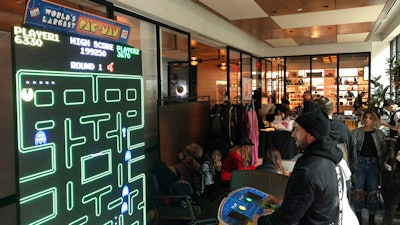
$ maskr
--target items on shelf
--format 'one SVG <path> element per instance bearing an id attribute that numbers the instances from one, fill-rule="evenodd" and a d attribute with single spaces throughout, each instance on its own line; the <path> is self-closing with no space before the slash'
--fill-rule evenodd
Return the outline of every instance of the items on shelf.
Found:
<path id="1" fill-rule="evenodd" d="M 302 102 L 302 94 L 306 91 L 311 91 L 313 98 L 327 97 L 332 99 L 332 101 L 339 105 L 339 113 L 343 113 L 344 110 L 353 106 L 355 97 L 362 91 L 368 92 L 368 80 L 364 80 L 364 74 L 358 71 L 364 70 L 361 68 L 354 68 L 354 74 L 343 74 L 345 75 L 338 74 L 336 69 L 329 69 L 321 70 L 324 72 L 310 73 L 302 70 L 288 71 L 288 76 L 285 81 L 286 87 L 286 94 L 290 103 L 290 109 L 293 110 L 297 107 L 301 106 Z M 312 76 L 303 76 L 300 74 L 312 74 Z M 319 74 L 315 76 L 313 74 Z"/>

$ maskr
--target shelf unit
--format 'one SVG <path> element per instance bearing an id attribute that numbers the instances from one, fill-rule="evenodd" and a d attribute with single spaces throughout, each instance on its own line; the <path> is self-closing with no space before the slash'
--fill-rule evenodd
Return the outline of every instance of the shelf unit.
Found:
<path id="1" fill-rule="evenodd" d="M 339 113 L 343 113 L 345 109 L 346 110 L 354 110 L 353 105 L 356 98 L 360 93 L 364 91 L 364 92 L 368 93 L 368 80 L 364 79 L 364 68 L 351 68 L 349 69 L 341 69 L 339 72 L 340 76 L 339 81 Z M 366 102 L 368 99 L 368 94 L 363 97 L 363 102 Z"/>
<path id="2" fill-rule="evenodd" d="M 310 78 L 305 76 L 305 75 L 304 71 L 300 70 L 291 70 L 293 71 L 288 71 L 286 79 L 286 93 L 288 97 L 288 99 L 290 103 L 289 108 L 290 106 L 290 110 L 295 110 L 296 107 L 302 106 L 303 96 L 302 98 L 304 91 L 309 91 L 310 83 Z"/>
<path id="3" fill-rule="evenodd" d="M 338 80 L 339 85 L 337 85 L 337 69 L 313 70 L 311 80 L 312 84 L 310 87 L 310 73 L 306 70 L 294 70 L 288 71 L 286 79 L 286 92 L 290 102 L 290 109 L 293 110 L 297 107 L 302 105 L 302 96 L 305 91 L 310 91 L 314 100 L 323 97 L 330 98 L 335 106 L 339 103 L 339 113 L 343 113 L 346 110 L 354 110 L 353 108 L 354 100 L 361 91 L 368 92 L 368 80 L 364 80 L 364 73 L 363 68 L 351 68 L 349 69 L 342 69 L 338 72 L 340 76 Z M 367 101 L 368 95 L 366 95 L 362 101 Z M 337 88 L 339 88 L 339 98 L 337 98 Z M 347 92 L 351 92 L 351 95 Z"/>
<path id="4" fill-rule="evenodd" d="M 302 101 L 303 99 L 302 97 L 305 90 L 303 90 L 307 88 L 306 87 L 305 85 L 286 85 L 287 96 L 288 96 L 290 103 L 290 110 L 294 110 L 297 107 L 302 105 Z"/>

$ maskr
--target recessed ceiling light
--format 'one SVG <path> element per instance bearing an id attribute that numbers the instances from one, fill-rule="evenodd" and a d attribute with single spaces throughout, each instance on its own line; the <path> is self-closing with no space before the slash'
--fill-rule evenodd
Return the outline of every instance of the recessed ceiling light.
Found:
<path id="1" fill-rule="evenodd" d="M 301 8 L 297 8 L 297 12 L 300 12 L 304 10 Z"/>

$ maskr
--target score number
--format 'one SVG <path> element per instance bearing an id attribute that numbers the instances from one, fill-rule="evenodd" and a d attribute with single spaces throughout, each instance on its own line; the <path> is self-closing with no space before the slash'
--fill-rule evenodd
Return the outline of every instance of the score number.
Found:
<path id="1" fill-rule="evenodd" d="M 105 50 L 97 49 L 86 47 L 81 47 L 80 50 L 80 54 L 82 55 L 86 55 L 100 57 L 107 57 L 107 52 Z"/>
<path id="2" fill-rule="evenodd" d="M 27 36 L 16 35 L 14 38 L 14 41 L 16 44 L 30 46 L 42 47 L 43 45 L 43 40 L 38 38 Z"/>

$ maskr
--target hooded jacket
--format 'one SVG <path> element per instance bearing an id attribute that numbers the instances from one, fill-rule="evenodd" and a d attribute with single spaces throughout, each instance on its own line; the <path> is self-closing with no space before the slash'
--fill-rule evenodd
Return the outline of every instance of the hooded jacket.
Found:
<path id="1" fill-rule="evenodd" d="M 338 217 L 338 182 L 335 168 L 342 158 L 342 152 L 336 148 L 336 142 L 332 140 L 328 137 L 324 137 L 323 141 L 317 140 L 310 144 L 305 150 L 303 155 L 297 160 L 291 175 L 285 189 L 284 200 L 281 206 L 273 214 L 266 216 L 259 217 L 258 224 L 261 225 L 273 224 L 280 225 L 292 224 L 307 225 L 322 225 L 335 224 Z"/>

